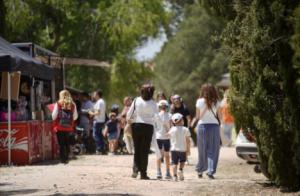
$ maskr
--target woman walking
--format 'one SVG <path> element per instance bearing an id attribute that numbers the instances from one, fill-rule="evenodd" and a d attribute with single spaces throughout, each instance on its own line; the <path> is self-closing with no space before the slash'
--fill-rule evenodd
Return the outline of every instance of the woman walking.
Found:
<path id="1" fill-rule="evenodd" d="M 202 179 L 203 172 L 207 170 L 207 175 L 210 179 L 214 179 L 214 175 L 216 172 L 219 157 L 220 143 L 220 129 L 219 114 L 218 116 L 219 110 L 219 100 L 217 92 L 214 86 L 210 84 L 204 84 L 201 88 L 200 97 L 196 103 L 196 117 L 199 121 L 197 127 L 197 135 L 198 157 L 198 163 L 196 166 L 196 170 L 198 173 L 198 177 Z"/>
<path id="2" fill-rule="evenodd" d="M 62 163 L 68 163 L 69 158 L 70 146 L 70 142 L 69 140 L 70 136 L 70 132 L 74 131 L 74 123 L 75 121 L 78 117 L 76 106 L 71 97 L 70 93 L 66 90 L 62 90 L 59 94 L 59 99 L 57 103 L 55 104 L 54 109 L 52 113 L 52 118 L 54 121 L 54 130 L 57 134 L 58 141 L 60 148 L 59 147 L 60 153 L 60 159 Z"/>
<path id="3" fill-rule="evenodd" d="M 152 85 L 146 84 L 141 87 L 140 93 L 140 97 L 137 97 L 133 102 L 127 114 L 127 120 L 133 119 L 132 128 L 132 134 L 134 145 L 134 162 L 132 178 L 136 178 L 140 171 L 141 178 L 146 180 L 150 178 L 147 176 L 148 156 L 149 152 L 153 134 L 154 130 L 154 125 L 156 117 L 158 113 L 158 109 L 156 104 L 153 98 L 154 88 Z"/>

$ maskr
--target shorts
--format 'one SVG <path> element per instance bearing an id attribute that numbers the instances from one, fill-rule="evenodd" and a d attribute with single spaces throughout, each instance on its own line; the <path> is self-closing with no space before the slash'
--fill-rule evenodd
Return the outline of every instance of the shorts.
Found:
<path id="1" fill-rule="evenodd" d="M 160 150 L 162 150 L 162 148 L 165 152 L 169 152 L 170 150 L 170 141 L 168 138 L 167 140 L 157 139 L 157 143 Z"/>
<path id="2" fill-rule="evenodd" d="M 108 140 L 117 140 L 118 138 L 117 139 L 118 135 L 118 132 L 116 131 L 114 132 L 109 132 L 108 135 Z"/>
<path id="3" fill-rule="evenodd" d="M 171 152 L 171 164 L 176 165 L 178 165 L 178 161 L 180 163 L 182 163 L 186 162 L 186 152 L 172 151 Z"/>

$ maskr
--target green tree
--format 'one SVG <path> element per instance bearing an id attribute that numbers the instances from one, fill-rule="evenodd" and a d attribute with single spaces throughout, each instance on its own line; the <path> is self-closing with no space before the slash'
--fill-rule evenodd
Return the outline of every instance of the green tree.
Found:
<path id="1" fill-rule="evenodd" d="M 287 1 L 279 0 L 257 0 L 249 1 L 235 0 L 235 15 L 234 19 L 228 22 L 227 28 L 223 36 L 224 42 L 231 53 L 230 70 L 232 83 L 231 94 L 231 99 L 232 111 L 237 122 L 242 125 L 244 130 L 248 129 L 254 131 L 257 141 L 262 167 L 268 171 L 268 177 L 277 184 L 289 188 L 296 189 L 300 189 L 300 125 L 299 121 L 300 111 L 300 90 L 298 81 L 300 77 L 299 72 L 299 43 L 299 34 L 293 34 L 299 30 L 299 11 L 295 10 L 300 1 L 292 0 Z M 293 45 L 294 49 L 290 46 Z"/>
<path id="2" fill-rule="evenodd" d="M 134 59 L 134 49 L 142 44 L 147 37 L 156 35 L 161 27 L 168 28 L 169 14 L 164 8 L 164 0 L 158 0 L 147 1 L 139 0 L 94 0 L 80 1 L 66 0 L 62 1 L 52 0 L 45 1 L 33 0 L 13 0 L 4 2 L 7 9 L 7 14 L 5 20 L 8 34 L 5 38 L 10 41 L 17 42 L 31 41 L 39 44 L 64 56 L 91 58 L 109 62 L 112 66 L 112 70 L 102 70 L 98 68 L 90 68 L 75 66 L 67 69 L 67 81 L 69 85 L 88 91 L 102 88 L 105 92 L 107 98 L 116 98 L 121 100 L 123 96 L 134 93 L 138 83 L 134 83 L 136 80 L 141 81 L 151 77 L 151 73 Z"/>
<path id="3" fill-rule="evenodd" d="M 157 86 L 163 91 L 169 95 L 176 92 L 182 96 L 191 109 L 194 109 L 194 103 L 199 94 L 199 89 L 202 84 L 206 82 L 216 83 L 220 78 L 221 74 L 226 72 L 228 63 L 226 54 L 223 51 L 220 42 L 218 38 L 221 34 L 225 24 L 222 18 L 210 16 L 202 6 L 195 2 L 194 4 L 185 6 L 184 19 L 179 26 L 178 30 L 174 36 L 170 38 L 168 42 L 157 57 L 155 61 L 155 72 L 157 80 Z"/>

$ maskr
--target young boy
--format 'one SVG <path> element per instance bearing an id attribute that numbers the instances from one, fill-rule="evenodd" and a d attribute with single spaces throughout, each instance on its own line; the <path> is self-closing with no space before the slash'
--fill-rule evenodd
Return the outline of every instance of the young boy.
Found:
<path id="1" fill-rule="evenodd" d="M 184 124 L 183 117 L 180 113 L 176 113 L 172 115 L 172 121 L 174 125 L 170 130 L 169 132 L 171 144 L 171 156 L 173 168 L 173 176 L 175 181 L 177 181 L 179 175 L 179 180 L 184 180 L 183 170 L 186 160 L 187 153 L 191 153 L 189 152 L 190 138 L 190 134 L 189 129 L 183 126 Z M 177 166 L 179 162 L 179 168 L 178 177 L 177 174 Z"/>
<path id="2" fill-rule="evenodd" d="M 104 134 L 107 135 L 108 135 L 109 149 L 109 154 L 111 155 L 115 154 L 116 149 L 118 140 L 118 137 L 120 133 L 120 125 L 119 125 L 116 113 L 112 112 L 109 115 L 109 120 L 106 124 L 104 131 Z"/>
<path id="3" fill-rule="evenodd" d="M 160 120 L 160 124 L 159 122 L 156 134 L 157 143 L 163 157 L 164 157 L 166 165 L 166 172 L 165 179 L 171 179 L 170 170 L 170 137 L 168 133 L 170 129 L 171 125 L 171 114 L 167 112 L 168 106 L 168 102 L 165 100 L 160 100 L 158 103 L 159 110 L 159 114 L 158 115 Z M 162 159 L 157 159 L 157 179 L 162 179 L 161 165 Z"/>

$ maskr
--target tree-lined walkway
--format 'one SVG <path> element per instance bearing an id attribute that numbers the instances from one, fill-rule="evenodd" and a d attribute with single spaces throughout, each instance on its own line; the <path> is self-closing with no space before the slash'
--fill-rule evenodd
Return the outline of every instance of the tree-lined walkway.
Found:
<path id="1" fill-rule="evenodd" d="M 267 180 L 260 174 L 253 173 L 253 166 L 246 163 L 236 157 L 234 148 L 222 148 L 219 167 L 216 176 L 216 180 L 209 180 L 205 175 L 203 179 L 198 179 L 194 167 L 196 160 L 196 148 L 192 148 L 191 164 L 185 168 L 185 180 L 176 182 L 163 180 L 159 181 L 155 179 L 156 168 L 155 167 L 155 155 L 150 155 L 149 164 L 149 175 L 152 179 L 148 181 L 130 178 L 131 171 L 132 157 L 127 155 L 113 156 L 100 156 L 96 155 L 82 156 L 66 165 L 62 164 L 55 164 L 18 167 L 0 167 L 0 195 L 112 195 L 211 195 L 280 195 L 279 190 L 272 187 L 263 187 Z"/>

